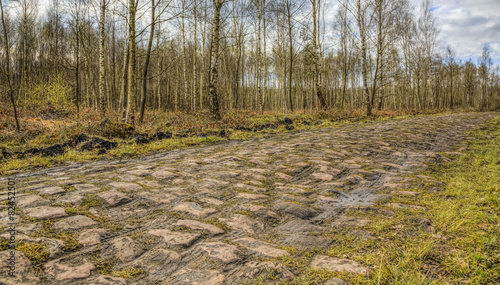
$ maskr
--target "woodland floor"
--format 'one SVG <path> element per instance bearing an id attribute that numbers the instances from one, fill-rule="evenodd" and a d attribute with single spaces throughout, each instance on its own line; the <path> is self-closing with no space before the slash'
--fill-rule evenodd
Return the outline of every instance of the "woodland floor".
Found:
<path id="1" fill-rule="evenodd" d="M 428 172 L 438 165 L 451 165 L 470 152 L 469 145 L 479 138 L 499 142 L 495 136 L 482 134 L 498 117 L 498 113 L 467 113 L 415 117 L 377 122 L 349 124 L 341 127 L 291 132 L 243 141 L 225 141 L 161 153 L 137 159 L 81 163 L 17 175 L 17 232 L 16 278 L 8 277 L 4 266 L 9 255 L 6 243 L 11 234 L 2 230 L 0 284 L 346 284 L 350 283 L 437 284 L 473 281 L 480 283 L 500 281 L 491 275 L 499 267 L 498 241 L 492 241 L 482 278 L 477 280 L 477 271 L 456 272 L 446 266 L 447 259 L 457 260 L 445 228 L 429 217 L 435 199 L 453 200 L 452 196 L 443 196 L 450 181 L 440 181 Z M 6 229 L 8 221 L 7 205 L 1 205 L 0 226 Z M 499 231 L 498 213 L 492 213 L 491 227 Z M 7 200 L 6 187 L 2 186 L 1 199 Z M 412 254 L 418 251 L 408 265 L 404 258 Z M 486 237 L 494 236 L 491 231 L 486 231 Z"/>

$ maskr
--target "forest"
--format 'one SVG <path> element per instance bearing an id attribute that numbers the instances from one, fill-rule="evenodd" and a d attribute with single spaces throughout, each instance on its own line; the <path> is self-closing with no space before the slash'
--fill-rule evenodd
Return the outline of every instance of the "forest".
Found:
<path id="1" fill-rule="evenodd" d="M 35 113 L 46 108 L 71 110 L 76 116 L 85 109 L 97 111 L 101 120 L 111 113 L 119 113 L 124 122 L 134 125 L 145 120 L 150 112 L 191 112 L 208 111 L 215 120 L 231 110 L 250 110 L 261 114 L 266 111 L 288 113 L 299 111 L 341 110 L 347 114 L 353 109 L 363 109 L 367 116 L 374 110 L 398 110 L 457 109 L 482 110 L 498 108 L 500 85 L 498 67 L 494 68 L 488 47 L 484 46 L 482 56 L 464 61 L 459 59 L 452 45 L 444 46 L 438 40 L 440 29 L 431 11 L 432 3 L 428 0 L 415 7 L 407 0 L 346 1 L 304 0 L 153 0 L 149 1 L 71 0 L 24 0 L 14 1 L 2 0 L 2 32 L 0 38 L 0 66 L 2 106 L 15 112 L 16 128 L 20 128 L 18 114 Z"/>

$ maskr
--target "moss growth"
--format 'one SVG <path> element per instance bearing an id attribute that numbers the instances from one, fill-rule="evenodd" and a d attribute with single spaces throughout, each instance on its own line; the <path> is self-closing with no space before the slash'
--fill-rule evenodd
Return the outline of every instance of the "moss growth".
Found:
<path id="1" fill-rule="evenodd" d="M 39 273 L 43 271 L 43 266 L 48 259 L 49 258 L 49 254 L 46 247 L 44 245 L 36 243 L 23 243 L 17 247 L 17 250 L 23 252 L 28 259 L 32 262 L 33 270 L 34 268 L 35 273 Z"/>
<path id="2" fill-rule="evenodd" d="M 112 276 L 126 278 L 124 279 L 129 279 L 138 277 L 146 273 L 145 272 L 143 269 L 135 268 L 130 267 L 119 271 L 115 271 L 111 273 Z"/>
<path id="3" fill-rule="evenodd" d="M 10 248 L 10 241 L 6 239 L 2 239 L 4 238 L 0 239 L 0 251 L 2 251 L 6 250 Z"/>
<path id="4" fill-rule="evenodd" d="M 67 191 L 67 192 L 71 192 L 76 190 L 77 189 L 73 186 L 69 185 L 62 185 L 61 187 Z"/>
<path id="5" fill-rule="evenodd" d="M 203 221 L 204 223 L 209 224 L 216 226 L 220 228 L 226 232 L 229 232 L 231 229 L 225 224 L 218 219 L 216 218 L 211 218 Z"/>
<path id="6" fill-rule="evenodd" d="M 256 218 L 255 214 L 249 211 L 245 210 L 239 210 L 241 211 L 237 211 L 236 214 L 246 215 L 252 217 L 252 218 Z"/>
<path id="7" fill-rule="evenodd" d="M 90 214 L 89 209 L 92 207 L 97 207 L 102 205 L 102 200 L 97 197 L 97 195 L 93 194 L 85 194 L 85 195 L 82 202 L 80 206 L 76 207 L 75 207 L 71 205 L 65 208 L 65 212 L 69 215 L 83 215 L 98 221 L 103 219 L 94 215 Z"/>
<path id="8" fill-rule="evenodd" d="M 112 267 L 116 264 L 117 260 L 113 258 L 101 258 L 99 252 L 94 252 L 89 255 L 89 257 L 90 261 L 94 264 L 96 272 L 103 275 L 111 275 L 112 273 Z"/>
<path id="9" fill-rule="evenodd" d="M 83 199 L 82 203 L 82 207 L 90 208 L 91 207 L 97 207 L 102 205 L 102 200 L 97 197 L 97 195 L 93 194 L 86 194 Z"/>
<path id="10" fill-rule="evenodd" d="M 117 232 L 123 229 L 123 224 L 117 221 L 112 221 L 106 218 L 102 218 L 98 220 L 95 220 L 98 222 L 99 226 L 99 227 L 109 229 L 112 231 Z"/>
<path id="11" fill-rule="evenodd" d="M 80 246 L 77 240 L 79 234 L 71 232 L 57 232 L 53 227 L 53 221 L 42 221 L 41 225 L 41 229 L 34 233 L 33 236 L 51 238 L 58 239 L 64 241 L 63 251 L 74 251 L 80 247 Z"/>

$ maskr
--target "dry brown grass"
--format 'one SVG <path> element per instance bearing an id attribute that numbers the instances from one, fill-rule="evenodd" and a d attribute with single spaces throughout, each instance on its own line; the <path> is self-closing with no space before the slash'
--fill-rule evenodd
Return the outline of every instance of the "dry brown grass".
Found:
<path id="1" fill-rule="evenodd" d="M 308 110 L 300 110 L 291 114 L 286 114 L 279 112 L 266 112 L 262 115 L 250 110 L 233 110 L 225 112 L 221 120 L 213 120 L 208 112 L 204 111 L 195 113 L 177 112 L 159 112 L 155 111 L 146 113 L 144 123 L 136 123 L 135 128 L 136 133 L 152 134 L 159 131 L 172 133 L 175 138 L 143 145 L 121 143 L 118 148 L 103 155 L 96 152 L 82 152 L 71 149 L 64 154 L 53 157 L 4 155 L 0 155 L 4 163 L 0 168 L 0 175 L 6 175 L 10 170 L 22 171 L 33 168 L 46 167 L 71 161 L 84 161 L 102 158 L 130 158 L 152 152 L 180 148 L 195 144 L 209 143 L 222 139 L 244 140 L 249 138 L 287 131 L 284 125 L 278 122 L 286 116 L 291 119 L 296 130 L 336 126 L 356 122 L 366 122 L 376 120 L 382 120 L 418 114 L 414 110 L 384 111 L 379 112 L 375 111 L 373 117 L 365 117 L 363 108 L 347 111 L 334 109 L 325 111 L 312 112 Z M 41 148 L 66 142 L 73 137 L 83 133 L 89 136 L 96 136 L 117 142 L 130 142 L 131 137 L 124 137 L 118 132 L 104 132 L 101 126 L 102 121 L 98 111 L 91 109 L 82 109 L 77 119 L 76 109 L 72 107 L 64 109 L 49 108 L 34 110 L 20 109 L 19 116 L 21 127 L 21 133 L 16 133 L 13 113 L 10 108 L 0 107 L 0 152 L 6 151 L 10 153 L 21 152 L 34 148 Z M 121 112 L 108 111 L 107 118 L 114 122 L 121 122 Z M 427 114 L 436 113 L 441 110 L 428 110 L 423 113 Z M 274 126 L 263 130 L 261 127 L 270 124 Z M 225 135 L 220 138 L 222 130 Z"/>

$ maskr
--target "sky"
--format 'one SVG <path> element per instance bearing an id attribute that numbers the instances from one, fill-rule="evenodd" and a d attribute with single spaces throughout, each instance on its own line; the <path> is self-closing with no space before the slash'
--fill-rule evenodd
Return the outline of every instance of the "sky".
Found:
<path id="1" fill-rule="evenodd" d="M 494 66 L 500 65 L 500 0 L 434 0 L 431 10 L 437 21 L 437 25 L 441 30 L 439 39 L 441 50 L 448 44 L 456 51 L 457 57 L 465 61 L 471 57 L 477 64 L 477 58 L 482 54 L 482 48 L 485 44 L 489 47 Z M 420 7 L 421 0 L 411 0 L 417 9 Z"/>

